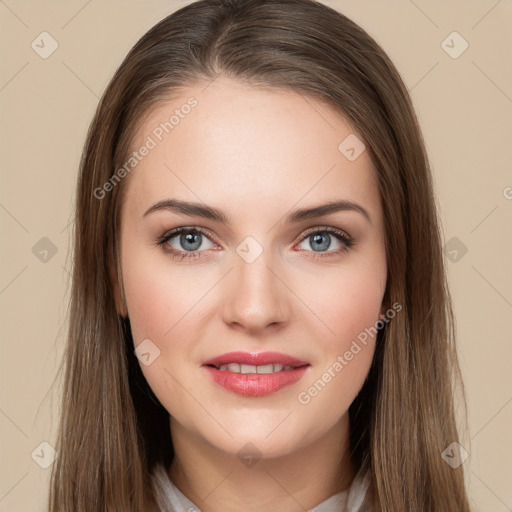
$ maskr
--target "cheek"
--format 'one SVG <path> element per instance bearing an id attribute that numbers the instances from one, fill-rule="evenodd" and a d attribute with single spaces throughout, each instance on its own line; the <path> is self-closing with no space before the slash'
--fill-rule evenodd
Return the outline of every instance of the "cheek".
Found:
<path id="1" fill-rule="evenodd" d="M 314 317 L 318 326 L 324 333 L 324 347 L 327 352 L 334 350 L 343 350 L 350 345 L 352 339 L 364 332 L 366 328 L 375 324 L 379 318 L 382 306 L 385 275 L 385 271 L 377 266 L 372 267 L 364 266 L 348 265 L 335 273 L 325 273 L 323 278 L 320 273 L 314 281 L 305 283 L 300 295 L 308 298 L 306 303 L 310 311 L 309 317 Z"/>
<path id="2" fill-rule="evenodd" d="M 198 289 L 190 285 L 193 281 L 193 276 L 186 276 L 182 269 L 177 272 L 172 272 L 170 266 L 163 261 L 148 261 L 148 257 L 133 252 L 123 260 L 123 279 L 132 335 L 135 349 L 142 343 L 147 343 L 147 339 L 151 340 L 151 362 L 146 364 L 140 359 L 140 368 L 149 386 L 166 409 L 176 411 L 186 410 L 191 406 L 187 399 L 187 394 L 182 392 L 183 378 L 172 364 L 173 361 L 183 361 L 193 333 L 194 318 L 197 313 L 196 307 L 201 295 Z M 200 393 L 188 388 L 196 397 Z"/>
<path id="3" fill-rule="evenodd" d="M 135 345 L 147 338 L 159 340 L 159 345 L 164 344 L 166 340 L 175 337 L 184 320 L 188 320 L 187 315 L 194 314 L 194 308 L 198 303 L 205 292 L 204 286 L 198 287 L 197 282 L 197 276 L 192 273 L 191 268 L 187 269 L 183 266 L 173 269 L 172 264 L 160 255 L 149 254 L 136 250 L 129 253 L 123 260 L 123 280 L 133 337 Z"/>
<path id="4" fill-rule="evenodd" d="M 162 338 L 163 333 L 169 330 L 173 324 L 172 312 L 177 312 L 172 301 L 176 301 L 176 296 L 169 284 L 153 273 L 147 272 L 142 269 L 135 269 L 127 267 L 125 286 L 126 297 L 133 337 L 135 345 L 147 338 L 156 340 Z"/>
<path id="5" fill-rule="evenodd" d="M 159 356 L 148 366 L 141 364 L 141 368 L 151 386 L 157 388 L 168 385 L 175 385 L 166 369 L 174 374 L 176 370 L 169 362 L 178 361 L 178 368 L 186 356 L 192 362 L 199 361 L 199 357 L 196 353 L 195 339 L 197 332 L 197 325 L 203 322 L 204 311 L 211 297 L 208 293 L 218 281 L 218 277 L 205 267 L 203 272 L 193 266 L 175 265 L 164 256 L 148 251 L 138 250 L 133 243 L 131 250 L 126 250 L 122 258 L 123 281 L 133 340 L 135 348 L 146 339 L 151 340 L 159 350 Z"/>
<path id="6" fill-rule="evenodd" d="M 323 336 L 316 336 L 318 355 L 317 365 L 309 380 L 305 382 L 297 398 L 300 405 L 305 408 L 305 414 L 324 414 L 327 423 L 333 422 L 346 411 L 359 392 L 367 376 L 373 358 L 377 336 L 376 324 L 379 319 L 382 307 L 384 270 L 377 266 L 352 266 L 340 270 L 335 279 L 316 280 L 316 287 L 310 287 L 310 301 L 308 305 L 318 318 L 311 314 L 309 324 L 318 333 L 322 330 Z"/>

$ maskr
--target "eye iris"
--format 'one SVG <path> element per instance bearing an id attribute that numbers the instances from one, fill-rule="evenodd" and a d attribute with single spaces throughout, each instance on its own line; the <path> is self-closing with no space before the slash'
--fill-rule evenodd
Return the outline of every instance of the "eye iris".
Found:
<path id="1" fill-rule="evenodd" d="M 330 244 L 329 245 L 330 238 L 328 234 L 327 233 L 323 234 L 317 233 L 313 235 L 312 234 L 313 241 L 314 239 L 315 244 L 311 244 L 314 248 L 316 243 L 317 244 L 316 246 L 323 250 L 328 248 Z M 317 243 L 322 241 L 323 238 L 325 242 L 322 244 L 323 243 L 318 244 Z"/>
<path id="2" fill-rule="evenodd" d="M 180 242 L 185 249 L 185 250 L 189 251 L 193 251 L 199 248 L 201 244 L 201 239 L 200 241 L 201 234 L 199 233 L 185 233 L 187 234 L 182 234 L 180 237 Z M 188 248 L 186 246 L 187 243 L 191 243 L 194 247 Z M 194 239 L 195 237 L 195 241 L 194 243 Z"/>

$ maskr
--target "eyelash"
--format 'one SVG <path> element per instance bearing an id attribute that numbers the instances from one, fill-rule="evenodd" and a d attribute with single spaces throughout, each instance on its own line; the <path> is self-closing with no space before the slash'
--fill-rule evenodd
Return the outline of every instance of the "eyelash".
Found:
<path id="1" fill-rule="evenodd" d="M 179 227 L 165 233 L 156 241 L 155 245 L 162 248 L 165 253 L 170 255 L 173 259 L 180 260 L 186 259 L 195 260 L 202 257 L 201 254 L 202 251 L 181 251 L 170 247 L 167 243 L 178 234 L 185 233 L 196 233 L 211 238 L 206 230 L 196 227 Z M 346 252 L 355 245 L 355 239 L 343 231 L 336 228 L 324 227 L 313 228 L 305 233 L 299 243 L 301 243 L 313 234 L 322 233 L 331 233 L 343 244 L 342 248 L 336 251 L 329 251 L 320 256 L 315 251 L 301 250 L 301 252 L 306 252 L 308 257 L 314 260 L 320 260 L 341 254 Z"/>

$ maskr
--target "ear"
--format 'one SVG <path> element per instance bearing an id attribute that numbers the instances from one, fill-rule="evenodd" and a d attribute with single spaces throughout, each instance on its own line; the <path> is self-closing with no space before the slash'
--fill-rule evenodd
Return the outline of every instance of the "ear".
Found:
<path id="1" fill-rule="evenodd" d="M 127 308 L 122 291 L 122 283 L 119 283 L 119 281 L 116 270 L 116 267 L 112 259 L 112 255 L 110 255 L 109 260 L 109 269 L 110 279 L 112 286 L 113 293 L 117 311 L 123 318 L 127 318 Z"/>

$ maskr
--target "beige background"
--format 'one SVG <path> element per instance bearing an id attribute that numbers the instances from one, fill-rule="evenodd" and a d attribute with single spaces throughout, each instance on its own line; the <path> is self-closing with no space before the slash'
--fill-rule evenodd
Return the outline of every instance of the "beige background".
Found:
<path id="1" fill-rule="evenodd" d="M 44 511 L 50 468 L 44 470 L 33 460 L 48 460 L 49 447 L 39 446 L 43 441 L 54 443 L 60 392 L 59 382 L 53 384 L 65 341 L 68 292 L 71 206 L 81 149 L 97 101 L 126 52 L 149 27 L 186 2 L 176 1 L 73 1 L 0 0 L 0 42 L 2 65 L 0 77 L 1 151 L 0 223 L 2 235 L 2 258 L 0 266 L 1 347 L 0 444 L 1 448 L 0 512 Z M 489 512 L 512 510 L 512 271 L 512 141 L 512 0 L 422 1 L 325 0 L 365 28 L 385 49 L 396 64 L 414 99 L 433 167 L 441 211 L 445 242 L 450 241 L 447 261 L 457 323 L 460 356 L 469 404 L 469 432 L 462 443 L 471 456 L 465 463 L 474 510 Z M 44 60 L 30 45 L 45 30 L 59 43 L 56 51 Z M 458 58 L 451 58 L 441 44 L 455 30 L 470 44 Z M 46 236 L 58 251 L 53 255 L 40 252 L 49 241 L 38 242 Z M 461 48 L 461 40 L 448 41 L 452 52 Z"/>

